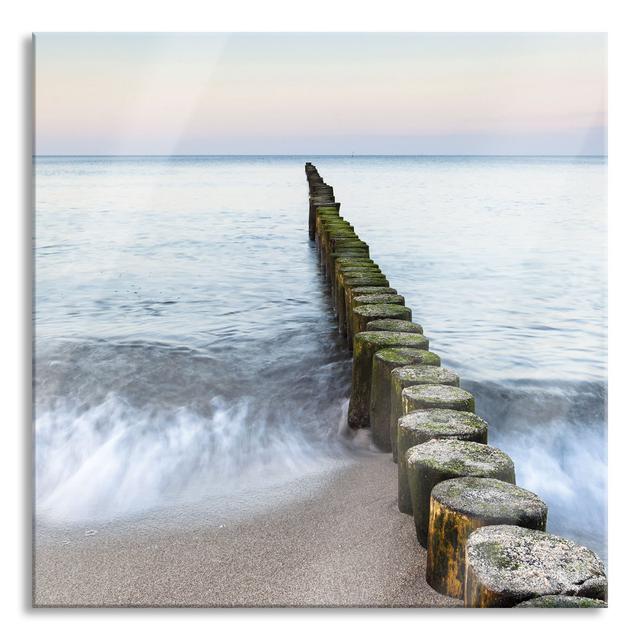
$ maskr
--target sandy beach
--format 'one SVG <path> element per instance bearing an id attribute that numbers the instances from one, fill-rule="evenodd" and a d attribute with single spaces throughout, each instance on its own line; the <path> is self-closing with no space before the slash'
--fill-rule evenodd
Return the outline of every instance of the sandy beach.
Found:
<path id="1" fill-rule="evenodd" d="M 241 607 L 453 607 L 462 603 L 435 593 L 425 582 L 425 553 L 416 540 L 412 519 L 399 513 L 396 507 L 396 468 L 388 455 L 358 455 L 352 463 L 323 479 L 320 488 L 310 497 L 286 501 L 258 516 L 233 518 L 220 525 L 209 522 L 170 529 L 146 526 L 143 533 L 130 531 L 58 536 L 37 536 L 35 547 L 34 605 L 38 606 Z"/>

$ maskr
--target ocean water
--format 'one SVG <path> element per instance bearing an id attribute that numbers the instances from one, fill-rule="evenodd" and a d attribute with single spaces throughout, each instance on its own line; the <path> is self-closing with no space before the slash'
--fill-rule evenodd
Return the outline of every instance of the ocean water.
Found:
<path id="1" fill-rule="evenodd" d="M 35 272 L 35 456 L 37 524 L 43 528 L 122 522 L 156 511 L 242 502 L 247 510 L 267 504 L 270 487 L 285 487 L 299 478 L 349 464 L 367 446 L 345 433 L 345 412 L 350 383 L 350 360 L 335 325 L 314 250 L 307 238 L 307 190 L 303 166 L 310 159 L 333 187 L 342 208 L 391 282 L 402 293 L 446 366 L 459 372 L 463 386 L 476 394 L 478 412 L 490 423 L 490 442 L 514 457 L 519 484 L 537 493 L 549 503 L 549 530 L 582 541 L 606 558 L 607 466 L 606 158 L 387 157 L 80 157 L 41 157 L 36 159 Z"/>

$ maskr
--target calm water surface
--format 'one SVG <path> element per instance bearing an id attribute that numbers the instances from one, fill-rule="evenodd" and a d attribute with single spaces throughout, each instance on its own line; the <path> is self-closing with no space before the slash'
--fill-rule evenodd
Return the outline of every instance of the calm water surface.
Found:
<path id="1" fill-rule="evenodd" d="M 355 445 L 342 435 L 351 364 L 335 327 L 313 248 L 307 243 L 307 198 L 303 161 L 313 160 L 342 203 L 342 214 L 352 222 L 394 287 L 403 294 L 446 366 L 456 369 L 477 399 L 477 411 L 491 423 L 490 443 L 505 449 L 516 461 L 518 483 L 540 494 L 550 506 L 549 530 L 582 540 L 606 558 L 606 161 L 600 158 L 194 157 L 190 158 L 38 158 L 36 164 L 36 378 L 35 382 L 36 506 L 39 525 L 50 527 L 120 521 L 143 516 L 151 510 L 184 508 L 184 504 L 216 504 L 219 510 L 242 491 L 244 499 L 259 487 L 261 504 L 268 487 L 351 462 Z"/>

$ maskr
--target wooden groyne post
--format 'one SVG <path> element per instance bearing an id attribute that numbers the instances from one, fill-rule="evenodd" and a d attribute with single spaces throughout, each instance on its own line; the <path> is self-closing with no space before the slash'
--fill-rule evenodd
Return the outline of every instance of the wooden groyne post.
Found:
<path id="1" fill-rule="evenodd" d="M 413 515 L 417 540 L 425 549 L 425 580 L 440 593 L 464 600 L 465 607 L 606 607 L 607 581 L 603 563 L 594 552 L 570 540 L 546 533 L 547 507 L 538 496 L 516 485 L 515 466 L 506 453 L 487 444 L 489 427 L 475 412 L 475 397 L 459 386 L 459 375 L 441 366 L 441 357 L 429 351 L 430 343 L 405 302 L 405 297 L 393 287 L 371 255 L 369 245 L 359 238 L 354 228 L 343 216 L 332 186 L 326 183 L 311 162 L 305 164 L 309 193 L 308 234 L 314 244 L 329 287 L 339 333 L 345 337 L 345 349 L 353 349 L 352 381 L 348 420 L 351 429 L 371 429 L 374 444 L 398 462 L 398 510 Z"/>

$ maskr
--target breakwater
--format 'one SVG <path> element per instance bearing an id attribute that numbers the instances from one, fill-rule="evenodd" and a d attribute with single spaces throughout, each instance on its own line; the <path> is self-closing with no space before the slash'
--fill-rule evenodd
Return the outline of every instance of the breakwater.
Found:
<path id="1" fill-rule="evenodd" d="M 607 581 L 602 561 L 592 551 L 569 540 L 546 533 L 547 507 L 538 496 L 516 485 L 516 468 L 508 454 L 486 444 L 491 427 L 475 414 L 475 397 L 459 386 L 459 376 L 442 366 L 440 355 L 431 351 L 431 345 L 400 292 L 394 289 L 370 253 L 370 249 L 346 219 L 333 191 L 310 162 L 304 166 L 309 186 L 309 236 L 318 251 L 319 260 L 329 284 L 339 332 L 345 337 L 345 347 L 353 350 L 353 373 L 348 419 L 351 429 L 369 428 L 377 448 L 392 454 L 398 465 L 398 508 L 414 518 L 417 540 L 425 549 L 425 580 L 440 593 L 463 599 L 466 607 L 510 607 L 526 601 L 532 606 L 599 606 L 606 598 Z"/>

